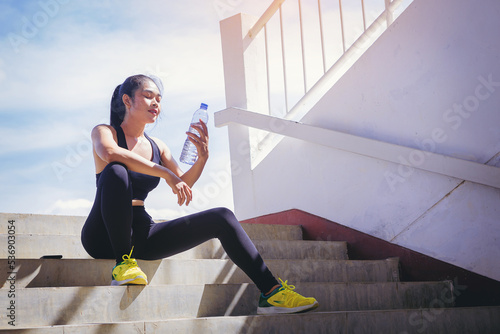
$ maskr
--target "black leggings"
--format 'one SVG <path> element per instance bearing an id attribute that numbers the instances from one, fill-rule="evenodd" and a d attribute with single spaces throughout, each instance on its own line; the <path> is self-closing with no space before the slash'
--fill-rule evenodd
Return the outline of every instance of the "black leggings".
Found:
<path id="1" fill-rule="evenodd" d="M 166 222 L 154 223 L 152 219 L 143 206 L 132 206 L 132 190 L 127 168 L 123 164 L 117 163 L 109 163 L 100 175 L 94 204 L 82 230 L 81 238 L 83 246 L 90 256 L 97 259 L 115 259 L 119 262 L 124 254 L 129 254 L 132 246 L 134 246 L 133 257 L 146 260 L 155 260 L 165 258 L 189 249 L 213 238 L 218 238 L 230 259 L 247 274 L 262 292 L 267 292 L 278 283 L 267 267 L 254 245 L 232 212 L 224 208 L 216 208 Z"/>

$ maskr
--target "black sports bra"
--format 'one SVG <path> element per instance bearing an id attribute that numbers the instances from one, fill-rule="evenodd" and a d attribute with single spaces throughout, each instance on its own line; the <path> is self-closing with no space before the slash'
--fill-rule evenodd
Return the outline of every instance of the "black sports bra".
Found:
<path id="1" fill-rule="evenodd" d="M 132 199 L 145 200 L 149 192 L 156 188 L 160 181 L 160 178 L 153 176 L 132 171 L 128 171 L 132 187 Z M 143 135 L 148 139 L 152 146 L 153 154 L 151 161 L 160 164 L 161 162 L 160 155 L 160 151 L 156 143 L 146 134 Z M 120 126 L 115 128 L 117 133 L 118 143 L 119 146 L 125 149 L 128 149 L 124 133 Z M 100 175 L 100 173 L 96 175 L 97 181 L 98 182 Z"/>

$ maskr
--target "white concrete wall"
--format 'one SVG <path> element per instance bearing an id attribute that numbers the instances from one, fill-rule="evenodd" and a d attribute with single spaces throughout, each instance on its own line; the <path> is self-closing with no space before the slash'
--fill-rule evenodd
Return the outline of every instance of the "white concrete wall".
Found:
<path id="1" fill-rule="evenodd" d="M 500 30 L 500 2 L 496 0 L 416 0 L 313 109 L 301 122 L 308 124 L 484 163 L 500 152 L 500 40 L 497 35 Z M 236 214 L 242 219 L 294 208 L 301 209 L 500 281 L 500 268 L 497 264 L 500 253 L 500 190 L 428 172 L 353 154 L 286 137 L 250 174 L 253 181 L 253 210 L 245 210 L 244 200 L 249 198 L 247 190 L 234 188 Z M 419 164 L 417 156 L 399 157 Z M 498 156 L 489 163 L 500 167 Z"/>

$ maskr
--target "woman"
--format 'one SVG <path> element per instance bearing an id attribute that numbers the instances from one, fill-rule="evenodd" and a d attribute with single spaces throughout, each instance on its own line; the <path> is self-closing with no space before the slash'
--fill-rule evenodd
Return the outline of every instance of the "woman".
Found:
<path id="1" fill-rule="evenodd" d="M 200 135 L 188 133 L 189 139 L 197 148 L 199 158 L 187 172 L 183 173 L 173 158 L 169 149 L 161 140 L 149 137 L 144 131 L 146 124 L 154 123 L 161 111 L 160 83 L 147 76 L 137 75 L 128 78 L 114 90 L 111 105 L 111 125 L 97 125 L 92 131 L 93 152 L 96 170 L 97 190 L 94 204 L 82 230 L 82 244 L 90 256 L 100 259 L 116 259 L 116 265 L 112 270 L 112 285 L 135 284 L 144 285 L 148 283 L 146 276 L 131 256 L 133 250 L 135 257 L 146 260 L 157 260 L 182 252 L 213 238 L 218 238 L 231 260 L 247 274 L 261 291 L 258 314 L 302 312 L 316 308 L 318 304 L 314 298 L 306 298 L 293 291 L 294 287 L 283 282 L 279 283 L 269 270 L 255 247 L 231 211 L 223 208 L 213 209 L 166 222 L 154 223 L 150 215 L 145 211 L 144 202 L 149 192 L 163 179 L 177 196 L 178 205 L 188 205 L 192 199 L 191 188 L 201 175 L 209 155 L 207 126 L 203 122 L 194 126 Z"/>

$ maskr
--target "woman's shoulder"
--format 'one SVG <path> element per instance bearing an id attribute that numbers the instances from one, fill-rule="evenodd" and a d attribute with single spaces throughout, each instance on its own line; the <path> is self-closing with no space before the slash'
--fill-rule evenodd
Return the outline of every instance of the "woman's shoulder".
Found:
<path id="1" fill-rule="evenodd" d="M 116 130 L 113 126 L 106 124 L 99 124 L 95 126 L 94 127 L 91 132 L 93 135 L 95 134 L 99 134 L 110 133 L 114 135 L 112 136 L 116 136 Z"/>
<path id="2" fill-rule="evenodd" d="M 113 126 L 106 124 L 96 124 L 92 130 L 93 131 L 99 131 L 108 130 L 116 132 L 116 131 Z"/>
<path id="3" fill-rule="evenodd" d="M 118 135 L 116 130 L 113 126 L 106 124 L 98 124 L 92 129 L 91 133 L 91 137 L 93 142 L 107 142 L 111 140 L 112 140 L 117 143 L 118 143 Z"/>

